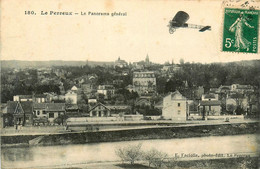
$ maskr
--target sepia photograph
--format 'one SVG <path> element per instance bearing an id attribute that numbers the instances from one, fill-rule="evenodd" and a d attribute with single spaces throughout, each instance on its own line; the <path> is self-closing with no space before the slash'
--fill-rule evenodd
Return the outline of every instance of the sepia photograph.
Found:
<path id="1" fill-rule="evenodd" d="M 260 55 L 259 50 L 260 0 L 254 0 L 87 0 L 0 0 L 0 55 L 1 87 L 0 106 L 1 168 L 8 169 L 185 169 L 258 169 L 260 165 L 260 137 L 259 133 L 260 103 Z"/>

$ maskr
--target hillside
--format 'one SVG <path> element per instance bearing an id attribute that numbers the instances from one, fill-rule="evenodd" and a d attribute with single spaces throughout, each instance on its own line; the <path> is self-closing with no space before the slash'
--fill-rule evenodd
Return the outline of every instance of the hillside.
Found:
<path id="1" fill-rule="evenodd" d="M 113 62 L 107 62 L 89 61 L 65 61 L 59 60 L 41 61 L 31 61 L 13 60 L 5 60 L 1 61 L 1 67 L 4 68 L 30 68 L 28 67 L 35 68 L 47 67 L 60 66 L 82 66 L 87 64 L 91 66 L 100 65 L 113 65 Z"/>

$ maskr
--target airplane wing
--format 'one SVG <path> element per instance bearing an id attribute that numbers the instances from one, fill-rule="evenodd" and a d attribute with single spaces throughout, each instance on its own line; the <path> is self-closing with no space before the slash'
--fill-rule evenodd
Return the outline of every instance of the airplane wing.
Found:
<path id="1" fill-rule="evenodd" d="M 177 24 L 179 26 L 183 26 L 184 24 L 185 23 L 186 23 L 189 18 L 189 16 L 186 12 L 182 11 L 178 11 L 172 20 L 172 22 Z"/>

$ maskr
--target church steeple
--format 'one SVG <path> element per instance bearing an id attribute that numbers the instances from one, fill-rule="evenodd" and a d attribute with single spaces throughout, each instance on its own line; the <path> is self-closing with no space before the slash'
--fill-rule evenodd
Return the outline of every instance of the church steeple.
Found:
<path id="1" fill-rule="evenodd" d="M 148 53 L 145 60 L 146 63 L 149 63 L 150 62 L 149 59 Z"/>

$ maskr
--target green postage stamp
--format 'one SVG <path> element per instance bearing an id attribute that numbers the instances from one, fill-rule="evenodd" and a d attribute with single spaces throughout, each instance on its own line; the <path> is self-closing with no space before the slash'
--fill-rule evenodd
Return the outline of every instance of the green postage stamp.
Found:
<path id="1" fill-rule="evenodd" d="M 224 18 L 224 22 L 223 39 L 222 50 L 224 51 L 235 52 L 254 53 L 258 53 L 258 33 L 259 11 L 257 10 L 236 9 L 232 8 L 225 8 Z"/>

